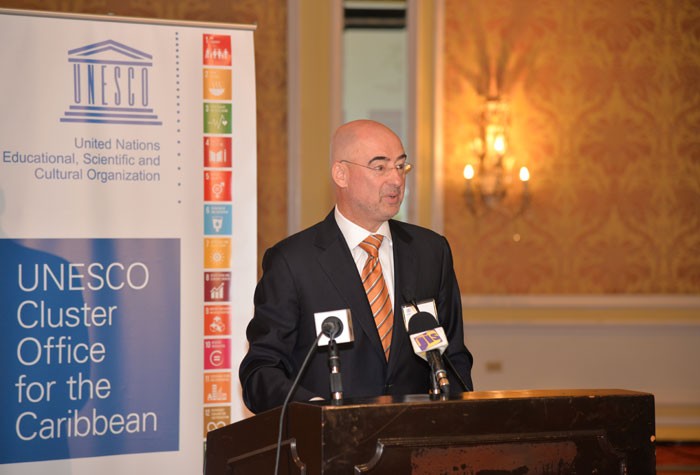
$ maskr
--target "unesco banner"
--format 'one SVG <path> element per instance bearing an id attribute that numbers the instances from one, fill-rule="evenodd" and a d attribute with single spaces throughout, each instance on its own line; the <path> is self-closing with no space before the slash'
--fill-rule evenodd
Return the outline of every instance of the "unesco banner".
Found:
<path id="1" fill-rule="evenodd" d="M 244 326 L 249 319 L 256 276 L 256 146 L 253 29 L 249 26 L 151 21 L 111 17 L 54 14 L 0 9 L 0 64 L 0 246 L 0 474 L 108 474 L 161 472 L 199 473 L 202 469 L 206 432 L 248 416 L 242 405 L 236 371 L 245 350 Z"/>

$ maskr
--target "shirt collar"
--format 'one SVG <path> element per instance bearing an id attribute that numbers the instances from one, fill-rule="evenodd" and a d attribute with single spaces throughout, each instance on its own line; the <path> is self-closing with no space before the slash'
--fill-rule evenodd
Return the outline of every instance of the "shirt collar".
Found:
<path id="1" fill-rule="evenodd" d="M 348 245 L 351 250 L 358 246 L 369 234 L 380 234 L 384 237 L 384 241 L 391 245 L 392 243 L 390 228 L 388 221 L 382 223 L 376 232 L 371 232 L 352 222 L 340 213 L 336 205 L 334 213 L 335 219 Z"/>

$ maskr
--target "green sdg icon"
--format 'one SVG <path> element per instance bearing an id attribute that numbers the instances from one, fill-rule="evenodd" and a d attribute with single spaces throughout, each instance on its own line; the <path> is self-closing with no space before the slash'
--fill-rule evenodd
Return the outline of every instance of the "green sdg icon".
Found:
<path id="1" fill-rule="evenodd" d="M 203 113 L 204 123 L 204 133 L 225 134 L 231 134 L 231 124 L 232 108 L 231 104 L 219 103 L 204 103 L 204 109 Z"/>

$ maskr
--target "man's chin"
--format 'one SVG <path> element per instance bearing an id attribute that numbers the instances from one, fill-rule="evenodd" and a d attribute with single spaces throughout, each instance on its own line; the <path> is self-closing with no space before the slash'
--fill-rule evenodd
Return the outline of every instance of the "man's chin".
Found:
<path id="1" fill-rule="evenodd" d="M 401 204 L 400 200 L 397 204 L 391 204 L 385 207 L 385 216 L 387 216 L 387 220 L 392 218 L 397 214 L 399 213 L 401 205 Z"/>

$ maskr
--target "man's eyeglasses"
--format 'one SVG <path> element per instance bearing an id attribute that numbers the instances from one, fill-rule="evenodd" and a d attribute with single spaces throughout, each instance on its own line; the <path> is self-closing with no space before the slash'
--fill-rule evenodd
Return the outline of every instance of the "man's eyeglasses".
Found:
<path id="1" fill-rule="evenodd" d="M 356 165 L 371 170 L 376 174 L 380 176 L 386 176 L 390 174 L 393 170 L 396 170 L 400 176 L 404 176 L 412 169 L 412 165 L 407 162 L 398 163 L 392 166 L 382 163 L 377 164 L 369 166 L 354 162 L 346 160 L 340 160 L 340 162 L 345 163 Z"/>

